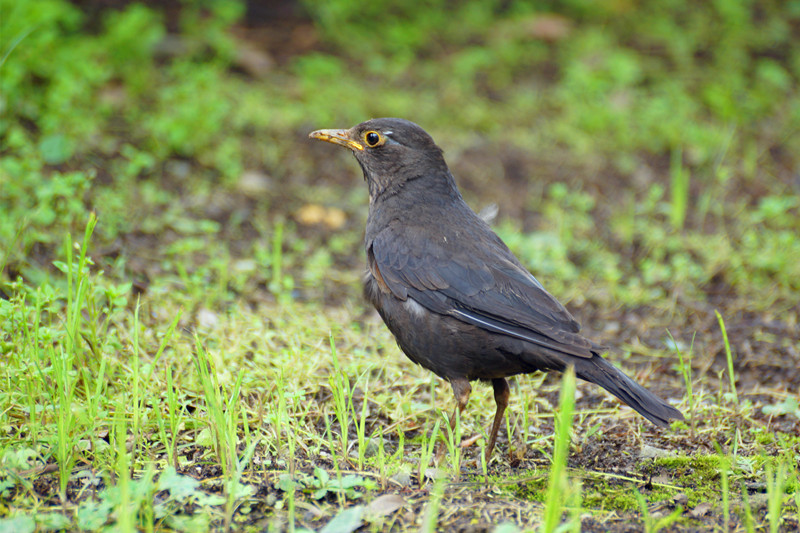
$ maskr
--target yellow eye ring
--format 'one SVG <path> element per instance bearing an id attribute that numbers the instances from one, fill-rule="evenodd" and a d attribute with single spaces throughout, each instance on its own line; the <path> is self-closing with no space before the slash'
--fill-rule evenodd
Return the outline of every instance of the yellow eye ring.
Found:
<path id="1" fill-rule="evenodd" d="M 363 137 L 365 142 L 369 147 L 373 148 L 381 145 L 385 143 L 385 137 L 379 133 L 375 131 L 369 131 L 364 133 Z"/>

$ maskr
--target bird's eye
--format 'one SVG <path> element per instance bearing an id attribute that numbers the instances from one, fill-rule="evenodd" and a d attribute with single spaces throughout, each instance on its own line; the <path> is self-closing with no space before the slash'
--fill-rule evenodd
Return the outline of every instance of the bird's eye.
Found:
<path id="1" fill-rule="evenodd" d="M 374 131 L 370 131 L 365 133 L 364 137 L 366 144 L 370 147 L 375 147 L 381 144 L 383 144 L 383 140 L 382 136 L 378 133 Z"/>

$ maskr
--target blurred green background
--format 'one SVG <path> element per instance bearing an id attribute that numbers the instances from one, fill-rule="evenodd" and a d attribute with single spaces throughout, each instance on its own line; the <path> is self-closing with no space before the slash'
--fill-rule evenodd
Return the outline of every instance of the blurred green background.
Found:
<path id="1" fill-rule="evenodd" d="M 500 231 L 510 239 L 520 228 L 536 234 L 513 244 L 537 273 L 554 276 L 557 293 L 588 273 L 625 301 L 638 305 L 667 295 L 673 286 L 692 293 L 713 280 L 750 297 L 800 289 L 797 233 L 800 102 L 798 95 L 800 2 L 767 1 L 549 2 L 493 1 L 451 2 L 122 2 L 45 0 L 28 2 L 2 1 L 2 85 L 0 235 L 4 281 L 41 278 L 65 232 L 80 233 L 90 209 L 99 215 L 95 244 L 115 247 L 113 273 L 150 283 L 154 275 L 130 260 L 143 248 L 160 258 L 223 245 L 232 255 L 253 257 L 253 238 L 272 233 L 275 222 L 288 220 L 287 247 L 302 253 L 283 270 L 297 286 L 317 287 L 327 267 L 350 269 L 355 250 L 365 205 L 356 169 L 344 156 L 307 142 L 305 132 L 322 127 L 347 127 L 374 116 L 401 116 L 422 124 L 438 141 L 473 207 L 500 204 Z M 321 203 L 345 211 L 348 231 L 332 233 L 325 224 L 304 232 L 297 229 L 297 209 Z M 319 216 L 307 209 L 299 217 L 313 226 Z M 249 279 L 231 287 L 242 292 Z"/>
<path id="2" fill-rule="evenodd" d="M 159 273 L 150 272 L 155 256 L 170 273 L 191 253 L 221 247 L 237 257 L 258 257 L 258 237 L 269 240 L 276 224 L 286 222 L 286 284 L 338 293 L 326 269 L 352 269 L 366 206 L 357 171 L 344 155 L 307 142 L 304 134 L 320 127 L 347 127 L 375 116 L 400 116 L 422 124 L 440 144 L 469 201 L 477 209 L 498 203 L 500 232 L 558 294 L 592 294 L 579 280 L 599 281 L 615 300 L 637 305 L 663 298 L 675 289 L 693 294 L 711 282 L 753 299 L 768 292 L 783 299 L 800 289 L 797 233 L 800 102 L 798 95 L 800 2 L 767 1 L 549 2 L 493 1 L 449 2 L 123 2 L 42 0 L 33 2 L 2 1 L 2 54 L 0 238 L 4 281 L 44 279 L 65 232 L 80 233 L 90 209 L 101 219 L 93 241 L 114 259 L 113 276 L 150 284 Z M 273 280 L 267 264 L 230 284 L 233 294 L 218 294 L 223 300 L 248 291 L 247 284 Z M 521 228 L 533 236 L 514 238 Z"/>

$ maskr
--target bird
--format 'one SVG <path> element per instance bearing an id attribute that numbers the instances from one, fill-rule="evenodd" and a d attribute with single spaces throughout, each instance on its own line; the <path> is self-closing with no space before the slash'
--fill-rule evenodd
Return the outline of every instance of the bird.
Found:
<path id="1" fill-rule="evenodd" d="M 600 386 L 658 426 L 667 427 L 671 420 L 684 420 L 682 413 L 626 375 L 601 356 L 606 349 L 580 334 L 580 325 L 561 303 L 527 270 L 484 220 L 473 211 L 463 199 L 442 153 L 430 135 L 414 122 L 398 118 L 370 119 L 348 129 L 324 129 L 311 132 L 308 137 L 349 148 L 360 166 L 369 191 L 369 208 L 364 239 L 367 263 L 363 289 L 366 299 L 374 306 L 407 358 L 450 383 L 457 404 L 449 421 L 454 428 L 457 414 L 463 413 L 471 393 L 471 381 L 491 382 L 496 408 L 484 455 L 490 459 L 510 396 L 508 377 L 540 371 L 563 371 L 572 366 L 577 377 Z"/>

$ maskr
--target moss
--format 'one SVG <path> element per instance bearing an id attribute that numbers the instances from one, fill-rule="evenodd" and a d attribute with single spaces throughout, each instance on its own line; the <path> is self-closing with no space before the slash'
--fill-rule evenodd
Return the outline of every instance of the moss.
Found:
<path id="1" fill-rule="evenodd" d="M 533 479 L 528 478 L 517 483 L 506 484 L 509 493 L 518 498 L 528 501 L 545 502 L 547 487 L 547 476 L 543 475 L 542 477 Z"/>
<path id="2" fill-rule="evenodd" d="M 715 501 L 719 496 L 720 484 L 720 457 L 715 455 L 701 455 L 690 457 L 685 456 L 655 459 L 656 466 L 674 470 L 672 474 L 676 484 L 682 487 L 682 491 L 687 497 L 687 504 L 690 509 L 704 501 Z"/>
<path id="3" fill-rule="evenodd" d="M 719 456 L 713 455 L 700 455 L 698 456 L 686 456 L 666 457 L 655 459 L 654 464 L 662 467 L 679 469 L 688 467 L 700 471 L 716 470 L 719 465 Z"/>
<path id="4" fill-rule="evenodd" d="M 597 486 L 594 486 L 592 491 L 584 494 L 583 500 L 583 504 L 586 508 L 622 511 L 638 510 L 638 503 L 636 499 L 634 491 L 628 486 L 620 487 L 610 487 L 607 483 L 603 483 Z"/>
<path id="5" fill-rule="evenodd" d="M 761 432 L 755 433 L 755 439 L 758 444 L 763 445 L 767 445 L 775 443 L 775 436 L 773 433 Z"/>

